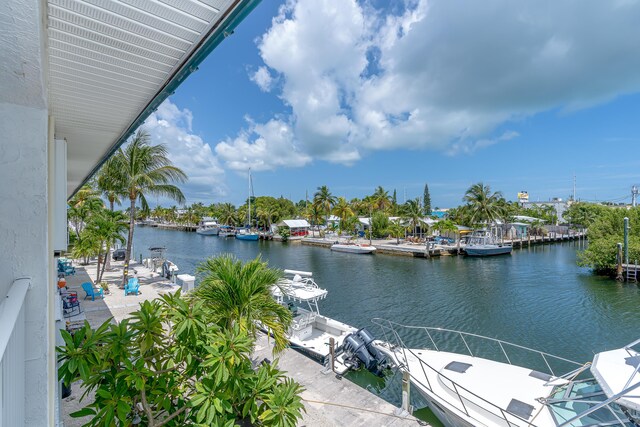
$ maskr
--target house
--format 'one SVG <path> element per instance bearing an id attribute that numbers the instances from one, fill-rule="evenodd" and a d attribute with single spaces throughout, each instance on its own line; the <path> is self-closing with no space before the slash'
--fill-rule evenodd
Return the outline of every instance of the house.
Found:
<path id="1" fill-rule="evenodd" d="M 310 224 L 304 219 L 286 219 L 288 220 L 283 220 L 274 225 L 271 226 L 271 232 L 277 233 L 279 229 L 286 228 L 290 229 L 290 237 L 303 237 L 309 234 Z"/>
<path id="2" fill-rule="evenodd" d="M 61 343 L 59 330 L 64 327 L 60 299 L 55 291 L 57 258 L 67 247 L 67 201 L 198 66 L 237 26 L 257 4 L 257 0 L 217 2 L 215 7 L 187 2 L 160 2 L 138 1 L 133 7 L 116 0 L 89 2 L 82 0 L 2 0 L 0 4 L 2 39 L 0 46 L 0 117 L 2 165 L 0 169 L 0 231 L 0 265 L 4 266 L 0 280 L 0 426 L 60 426 L 60 385 L 58 381 L 55 346 Z"/>

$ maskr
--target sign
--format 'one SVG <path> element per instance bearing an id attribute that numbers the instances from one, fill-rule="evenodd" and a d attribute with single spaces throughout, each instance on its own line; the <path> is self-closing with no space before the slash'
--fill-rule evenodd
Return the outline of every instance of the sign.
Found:
<path id="1" fill-rule="evenodd" d="M 518 199 L 520 202 L 524 202 L 528 201 L 529 197 L 528 192 L 524 191 L 522 191 L 517 194 Z"/>

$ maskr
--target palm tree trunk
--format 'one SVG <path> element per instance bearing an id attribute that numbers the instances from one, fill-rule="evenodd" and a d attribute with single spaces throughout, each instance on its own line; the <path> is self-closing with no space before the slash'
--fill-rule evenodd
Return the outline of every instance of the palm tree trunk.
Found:
<path id="1" fill-rule="evenodd" d="M 128 269 L 131 258 L 131 253 L 133 236 L 134 232 L 135 216 L 135 204 L 136 198 L 130 196 L 131 205 L 130 210 L 130 218 L 129 229 L 125 259 L 123 277 L 123 286 L 127 283 L 128 277 Z"/>
<path id="2" fill-rule="evenodd" d="M 110 245 L 108 242 L 106 245 L 106 249 L 105 256 L 106 258 L 103 263 L 101 271 L 99 273 L 98 281 L 99 283 L 102 279 L 105 271 L 105 269 L 110 260 Z"/>
<path id="3" fill-rule="evenodd" d="M 101 264 L 102 252 L 100 248 L 98 251 L 97 261 L 96 274 L 96 283 L 98 283 L 100 279 L 100 274 Z"/>

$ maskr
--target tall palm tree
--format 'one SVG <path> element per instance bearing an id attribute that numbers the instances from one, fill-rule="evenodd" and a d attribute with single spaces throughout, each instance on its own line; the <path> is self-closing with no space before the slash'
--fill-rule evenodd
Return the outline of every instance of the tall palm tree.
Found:
<path id="1" fill-rule="evenodd" d="M 396 238 L 396 243 L 399 244 L 400 242 L 400 238 L 405 236 L 407 230 L 406 226 L 402 225 L 400 218 L 395 220 L 396 221 L 391 221 L 386 231 L 392 236 Z"/>
<path id="2" fill-rule="evenodd" d="M 328 225 L 328 218 L 330 214 L 331 210 L 333 206 L 336 202 L 336 197 L 332 195 L 328 187 L 326 186 L 318 187 L 316 192 L 314 195 L 313 203 L 321 208 L 325 215 L 325 220 Z"/>
<path id="3" fill-rule="evenodd" d="M 197 270 L 202 278 L 198 287 L 193 293 L 194 297 L 209 307 L 214 315 L 213 321 L 228 329 L 237 325 L 243 330 L 254 336 L 258 331 L 258 321 L 273 333 L 275 343 L 274 350 L 278 352 L 284 349 L 287 344 L 286 333 L 292 321 L 292 315 L 289 309 L 277 303 L 271 294 L 271 288 L 281 277 L 281 271 L 269 268 L 259 257 L 249 262 L 243 263 L 230 254 L 226 254 L 215 258 L 209 258 L 200 265 Z"/>
<path id="4" fill-rule="evenodd" d="M 117 155 L 121 157 L 120 161 L 122 165 L 120 171 L 131 206 L 129 212 L 129 231 L 125 258 L 124 283 L 126 283 L 128 272 L 128 265 L 131 258 L 131 250 L 134 231 L 136 202 L 139 200 L 143 209 L 148 209 L 146 194 L 165 196 L 184 204 L 185 198 L 181 190 L 171 182 L 184 182 L 187 178 L 186 174 L 180 169 L 173 165 L 168 155 L 165 145 L 150 145 L 150 136 L 145 130 L 139 129 L 127 147 L 118 151 Z"/>
<path id="5" fill-rule="evenodd" d="M 103 165 L 99 171 L 96 180 L 97 188 L 101 193 L 109 202 L 109 207 L 112 212 L 114 209 L 114 204 L 120 205 L 122 196 L 125 194 L 125 188 L 120 171 L 122 166 L 121 162 L 122 160 L 121 156 L 116 155 L 109 158 Z"/>
<path id="6" fill-rule="evenodd" d="M 339 217 L 340 219 L 339 229 L 339 233 L 342 234 L 343 229 L 343 225 L 348 218 L 349 218 L 355 215 L 349 203 L 344 197 L 339 197 L 333 209 L 333 214 Z"/>
<path id="7" fill-rule="evenodd" d="M 422 220 L 422 210 L 419 199 L 417 198 L 409 200 L 403 205 L 402 212 L 402 217 L 407 220 L 408 220 L 412 227 L 414 232 L 414 235 L 417 234 L 417 227 L 421 224 Z"/>
<path id="8" fill-rule="evenodd" d="M 98 262 L 96 270 L 96 283 L 101 280 L 105 270 L 111 247 L 115 245 L 116 242 L 125 243 L 124 235 L 128 228 L 128 222 L 124 213 L 118 211 L 114 211 L 103 209 L 102 211 L 93 215 L 86 228 L 87 237 L 95 241 L 97 248 Z"/>
<path id="9" fill-rule="evenodd" d="M 476 224 L 485 223 L 490 224 L 503 217 L 504 213 L 504 209 L 501 201 L 503 198 L 501 192 L 492 192 L 489 186 L 482 183 L 476 183 L 467 190 L 463 199 L 468 204 L 471 222 Z"/>
<path id="10" fill-rule="evenodd" d="M 378 186 L 371 197 L 373 200 L 375 209 L 384 211 L 390 208 L 392 203 L 391 202 L 390 197 L 388 193 L 382 186 Z"/>
<path id="11" fill-rule="evenodd" d="M 309 204 L 304 214 L 305 218 L 311 223 L 312 229 L 313 237 L 315 237 L 315 226 L 319 225 L 323 218 L 323 211 L 318 205 L 314 204 Z"/>
<path id="12" fill-rule="evenodd" d="M 234 205 L 230 203 L 225 203 L 220 206 L 219 216 L 219 220 L 222 224 L 229 225 L 234 225 L 236 220 L 236 209 Z"/>
<path id="13" fill-rule="evenodd" d="M 103 208 L 103 201 L 100 199 L 99 195 L 92 186 L 87 184 L 82 187 L 69 201 L 68 218 L 76 233 L 76 237 L 80 240 L 80 236 L 92 213 L 96 212 Z"/>

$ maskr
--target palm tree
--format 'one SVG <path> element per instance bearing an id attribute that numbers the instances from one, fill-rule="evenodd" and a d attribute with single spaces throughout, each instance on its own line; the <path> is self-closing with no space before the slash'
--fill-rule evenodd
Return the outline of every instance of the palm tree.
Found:
<path id="1" fill-rule="evenodd" d="M 80 236 L 92 213 L 96 212 L 103 208 L 103 202 L 91 185 L 84 185 L 69 201 L 68 218 L 76 233 L 76 237 L 80 240 Z"/>
<path id="2" fill-rule="evenodd" d="M 311 224 L 312 228 L 313 237 L 315 237 L 315 228 L 322 220 L 323 214 L 322 210 L 318 205 L 314 204 L 310 204 L 307 208 L 304 215 L 306 219 L 308 219 Z"/>
<path id="3" fill-rule="evenodd" d="M 405 236 L 407 228 L 401 224 L 401 223 L 400 219 L 398 219 L 394 221 L 391 221 L 387 229 L 387 231 L 391 236 L 396 238 L 396 243 L 398 244 L 400 243 L 399 239 Z"/>
<path id="4" fill-rule="evenodd" d="M 388 193 L 382 186 L 378 186 L 371 197 L 374 203 L 374 207 L 379 210 L 385 211 L 391 207 L 391 202 L 390 197 Z"/>
<path id="5" fill-rule="evenodd" d="M 120 173 L 131 204 L 129 214 L 129 231 L 125 258 L 124 283 L 126 283 L 128 274 L 128 265 L 131 258 L 131 250 L 134 231 L 136 202 L 139 200 L 143 209 L 148 209 L 148 204 L 146 200 L 146 194 L 161 195 L 175 200 L 180 203 L 184 203 L 185 199 L 181 190 L 171 182 L 184 182 L 187 178 L 185 173 L 180 169 L 174 166 L 168 157 L 167 148 L 163 145 L 150 145 L 150 136 L 145 130 L 139 129 L 125 149 L 120 148 L 116 155 L 121 157 L 121 164 Z"/>
<path id="6" fill-rule="evenodd" d="M 122 158 L 116 155 L 109 158 L 103 165 L 99 171 L 96 180 L 97 188 L 101 193 L 109 202 L 109 207 L 112 212 L 114 209 L 114 204 L 121 205 L 121 198 L 125 193 L 125 189 L 120 170 L 122 166 L 121 163 Z"/>
<path id="7" fill-rule="evenodd" d="M 202 277 L 199 287 L 193 292 L 194 298 L 202 302 L 210 308 L 215 317 L 213 321 L 225 328 L 230 329 L 237 325 L 241 329 L 254 336 L 257 334 L 259 328 L 258 321 L 272 332 L 275 342 L 274 351 L 278 352 L 284 349 L 287 344 L 286 333 L 292 321 L 292 315 L 289 309 L 277 303 L 271 294 L 271 288 L 281 277 L 281 271 L 269 268 L 259 257 L 244 264 L 232 255 L 228 254 L 213 258 L 209 258 L 198 267 L 197 271 Z"/>
<path id="8" fill-rule="evenodd" d="M 220 206 L 219 219 L 222 224 L 229 225 L 234 225 L 236 218 L 236 210 L 234 205 L 230 203 L 225 203 Z"/>
<path id="9" fill-rule="evenodd" d="M 336 203 L 336 197 L 332 195 L 328 187 L 326 186 L 317 187 L 317 191 L 314 195 L 313 203 L 321 208 L 325 215 L 325 220 L 328 225 L 328 217 L 334 204 Z"/>
<path id="10" fill-rule="evenodd" d="M 339 217 L 340 219 L 339 229 L 339 233 L 342 234 L 343 228 L 343 224 L 346 220 L 354 215 L 354 213 L 346 199 L 343 197 L 339 197 L 333 209 L 333 214 Z"/>
<path id="11" fill-rule="evenodd" d="M 503 198 L 501 192 L 492 192 L 489 186 L 482 183 L 476 183 L 467 190 L 463 199 L 468 204 L 471 222 L 476 224 L 485 223 L 490 224 L 503 217 L 504 211 L 501 201 Z"/>
<path id="12" fill-rule="evenodd" d="M 422 210 L 419 199 L 417 198 L 409 200 L 403 205 L 402 212 L 402 217 L 409 221 L 413 228 L 414 235 L 417 234 L 417 227 L 421 224 L 422 220 Z"/>
<path id="13" fill-rule="evenodd" d="M 95 241 L 97 249 L 98 261 L 96 272 L 96 283 L 100 282 L 104 273 L 111 248 L 116 242 L 125 243 L 124 233 L 127 231 L 128 227 L 127 219 L 124 213 L 117 211 L 113 211 L 104 209 L 100 212 L 93 215 L 86 228 L 87 237 Z"/>

